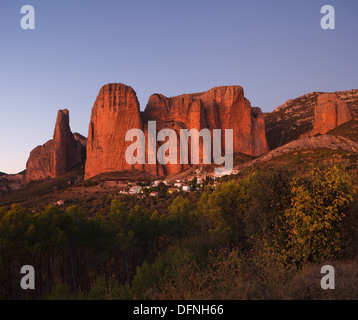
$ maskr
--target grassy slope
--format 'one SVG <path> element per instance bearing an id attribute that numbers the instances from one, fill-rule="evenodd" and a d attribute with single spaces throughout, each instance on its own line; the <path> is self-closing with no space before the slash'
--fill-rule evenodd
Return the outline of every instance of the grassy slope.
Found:
<path id="1" fill-rule="evenodd" d="M 352 120 L 350 121 L 345 123 L 337 127 L 329 132 L 327 133 L 329 134 L 337 136 L 341 136 L 354 141 L 358 141 L 358 120 Z"/>

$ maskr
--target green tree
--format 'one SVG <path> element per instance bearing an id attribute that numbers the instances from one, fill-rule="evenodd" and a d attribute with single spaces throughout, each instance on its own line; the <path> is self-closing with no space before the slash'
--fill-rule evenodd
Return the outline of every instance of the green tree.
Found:
<path id="1" fill-rule="evenodd" d="M 70 300 L 73 298 L 71 294 L 71 289 L 68 285 L 63 283 L 58 283 L 47 297 L 44 298 L 47 300 Z"/>
<path id="2" fill-rule="evenodd" d="M 56 284 L 56 274 L 59 272 L 60 264 L 57 260 L 65 251 L 66 253 L 69 246 L 69 240 L 66 234 L 66 230 L 70 222 L 69 216 L 61 209 L 50 204 L 44 211 L 34 216 L 33 223 L 29 231 L 30 232 L 33 244 L 33 248 L 36 258 L 38 264 L 46 263 L 47 267 L 42 270 L 45 274 L 40 273 L 40 292 L 45 291 L 51 292 Z M 43 284 L 47 285 L 47 289 L 45 288 Z"/>
<path id="3" fill-rule="evenodd" d="M 195 231 L 197 220 L 195 213 L 195 209 L 191 201 L 182 197 L 183 196 L 177 196 L 174 200 L 168 209 L 168 215 L 166 221 L 166 233 L 172 236 L 179 236 L 183 237 Z"/>
<path id="4" fill-rule="evenodd" d="M 142 265 L 143 266 L 138 266 L 132 284 L 132 294 L 135 299 L 150 299 L 154 298 L 151 295 L 153 291 L 156 291 L 156 288 L 165 270 L 165 266 L 162 257 L 158 256 L 153 264 L 149 265 L 145 260 Z"/>
<path id="5" fill-rule="evenodd" d="M 285 168 L 265 168 L 248 177 L 249 192 L 251 201 L 247 216 L 245 218 L 246 231 L 250 244 L 257 254 L 268 263 L 275 260 L 278 264 L 282 263 L 282 250 L 286 247 L 286 243 L 288 235 L 285 211 L 291 207 L 291 201 L 292 195 L 291 191 L 294 172 Z"/>
<path id="6" fill-rule="evenodd" d="M 157 187 L 158 193 L 158 194 L 160 198 L 165 198 L 166 196 L 167 190 L 167 186 L 162 182 L 161 181 Z"/>
<path id="7" fill-rule="evenodd" d="M 120 287 L 117 281 L 113 279 L 106 279 L 103 275 L 98 277 L 95 281 L 88 294 L 87 297 L 88 300 L 118 300 L 120 297 Z"/>
<path id="8" fill-rule="evenodd" d="M 31 252 L 31 244 L 28 232 L 31 225 L 31 220 L 26 209 L 14 203 L 9 210 L 1 210 L 0 221 L 1 258 L 0 287 L 0 299 L 18 299 L 23 297 L 18 289 L 18 282 L 17 282 L 19 270 L 17 266 L 21 266 L 25 264 L 29 264 L 29 261 L 32 261 Z"/>
<path id="9" fill-rule="evenodd" d="M 191 190 L 195 191 L 197 187 L 197 177 L 194 177 L 189 183 L 189 185 L 191 189 Z"/>
<path id="10" fill-rule="evenodd" d="M 237 244 L 245 240 L 245 232 L 244 219 L 249 203 L 249 198 L 248 191 L 246 187 L 233 181 L 231 181 L 224 184 L 219 185 L 215 191 L 212 194 L 204 193 L 198 203 L 198 208 L 199 218 L 205 228 L 209 233 L 212 239 L 220 243 L 229 245 L 231 243 Z"/>
<path id="11" fill-rule="evenodd" d="M 118 200 L 112 200 L 109 215 L 108 215 L 110 226 L 111 231 L 113 235 L 112 238 L 115 239 L 113 244 L 116 250 L 123 253 L 125 270 L 126 278 L 128 284 L 130 284 L 129 255 L 130 249 L 131 251 L 136 243 L 135 233 L 130 228 L 130 224 L 128 211 L 126 207 Z"/>
<path id="12" fill-rule="evenodd" d="M 116 249 L 123 254 L 126 278 L 128 285 L 131 281 L 130 262 L 130 254 L 137 252 L 141 248 L 141 260 L 145 260 L 147 253 L 148 245 L 156 240 L 157 233 L 155 228 L 157 224 L 151 218 L 149 210 L 141 208 L 140 206 L 136 206 L 129 211 L 119 200 L 113 200 L 111 206 L 109 217 L 110 228 L 114 242 L 115 249 Z"/>
<path id="13" fill-rule="evenodd" d="M 287 209 L 285 213 L 289 235 L 287 241 L 287 248 L 282 252 L 298 266 L 309 262 L 320 262 L 326 259 L 332 259 L 340 250 L 341 231 L 340 224 L 344 216 L 343 207 L 352 201 L 352 184 L 349 176 L 336 166 L 333 167 L 323 170 L 316 168 L 311 171 L 309 177 L 303 180 L 295 179 L 293 183 L 292 190 L 293 195 L 291 208 Z"/>

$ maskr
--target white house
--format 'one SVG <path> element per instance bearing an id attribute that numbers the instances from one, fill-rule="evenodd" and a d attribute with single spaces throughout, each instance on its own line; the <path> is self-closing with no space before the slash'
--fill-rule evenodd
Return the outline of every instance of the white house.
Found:
<path id="1" fill-rule="evenodd" d="M 161 181 L 157 180 L 158 181 L 154 181 L 152 184 L 152 186 L 156 186 L 155 187 L 159 185 Z"/>
<path id="2" fill-rule="evenodd" d="M 182 187 L 183 191 L 188 192 L 190 192 L 191 189 L 189 185 L 183 185 Z"/>
<path id="3" fill-rule="evenodd" d="M 130 187 L 129 194 L 138 194 L 142 192 L 142 187 L 140 186 L 135 186 L 131 188 Z"/>
<path id="4" fill-rule="evenodd" d="M 232 170 L 228 170 L 224 171 L 221 171 L 217 173 L 215 171 L 215 177 L 220 177 L 228 175 L 231 175 L 232 174 Z"/>

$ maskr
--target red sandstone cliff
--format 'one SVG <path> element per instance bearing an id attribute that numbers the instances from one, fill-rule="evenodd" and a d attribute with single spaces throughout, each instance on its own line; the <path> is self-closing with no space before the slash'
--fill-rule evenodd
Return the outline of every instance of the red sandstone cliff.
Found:
<path id="1" fill-rule="evenodd" d="M 222 129 L 222 147 L 224 150 L 225 142 L 225 129 L 233 129 L 234 134 L 233 145 L 234 153 L 240 152 L 249 155 L 257 156 L 262 154 L 268 152 L 268 148 L 265 131 L 265 121 L 260 108 L 251 108 L 251 104 L 244 96 L 244 91 L 242 87 L 238 86 L 227 86 L 225 87 L 217 87 L 203 93 L 187 94 L 170 98 L 157 94 L 151 96 L 144 113 L 144 121 L 155 120 L 159 123 L 159 129 L 166 128 L 173 128 L 179 133 L 178 123 L 180 123 L 182 128 L 202 130 L 200 129 L 207 128 L 212 132 L 213 129 Z M 178 165 L 166 165 L 165 170 L 167 174 L 171 174 L 179 172 L 184 166 Z M 202 144 L 200 144 L 200 150 L 202 150 Z M 202 159 L 202 152 L 199 157 Z"/>
<path id="2" fill-rule="evenodd" d="M 86 138 L 77 133 L 72 134 L 69 123 L 69 113 L 67 109 L 58 111 L 57 119 L 54 132 L 53 139 L 38 147 L 31 151 L 30 156 L 26 164 L 25 183 L 35 180 L 45 179 L 49 177 L 54 178 L 59 176 L 65 173 L 71 169 L 76 165 L 85 159 Z"/>
<path id="3" fill-rule="evenodd" d="M 172 121 L 178 121 L 185 124 L 186 128 L 190 129 L 194 128 L 199 130 L 203 128 L 216 129 L 233 129 L 234 133 L 234 153 L 239 152 L 250 155 L 257 156 L 268 151 L 268 149 L 265 132 L 265 121 L 260 108 L 251 108 L 251 104 L 244 96 L 244 91 L 242 87 L 238 86 L 230 86 L 226 87 L 217 87 L 203 93 L 183 95 L 171 98 L 167 98 L 161 95 L 154 95 L 150 97 L 149 101 L 144 113 L 145 120 L 162 120 L 168 123 Z M 222 144 L 224 147 L 224 133 L 222 136 Z"/>
<path id="4" fill-rule="evenodd" d="M 125 151 L 133 142 L 125 142 L 125 136 L 128 130 L 133 129 L 145 130 L 140 112 L 138 100 L 136 94 L 132 88 L 121 84 L 109 84 L 102 87 L 94 104 L 92 111 L 88 134 L 87 155 L 85 174 L 85 180 L 98 174 L 106 172 L 135 169 L 142 170 L 156 174 L 163 174 L 156 165 L 152 165 L 145 167 L 139 164 L 133 165 L 128 164 L 125 158 Z"/>
<path id="5" fill-rule="evenodd" d="M 317 101 L 315 108 L 314 120 L 313 125 L 313 129 L 310 135 L 324 134 L 338 126 L 348 121 L 352 120 L 352 115 L 346 103 L 338 98 L 336 94 L 332 93 L 326 93 L 318 96 Z"/>
<path id="6" fill-rule="evenodd" d="M 179 163 L 179 152 L 178 156 L 178 164 L 156 165 L 129 165 L 125 158 L 125 151 L 132 142 L 125 142 L 125 137 L 127 130 L 135 128 L 143 130 L 147 139 L 148 131 L 147 127 L 148 121 L 156 121 L 157 131 L 166 128 L 174 129 L 178 136 L 180 129 L 195 129 L 200 130 L 204 128 L 212 129 L 222 129 L 222 147 L 224 147 L 224 129 L 233 129 L 234 135 L 234 153 L 239 152 L 249 155 L 258 156 L 268 151 L 265 130 L 265 121 L 259 108 L 251 108 L 250 102 L 245 98 L 243 88 L 239 86 L 220 87 L 214 88 L 204 93 L 182 95 L 177 97 L 169 98 L 159 94 L 152 95 L 144 112 L 141 115 L 136 94 L 132 88 L 121 84 L 109 84 L 101 88 L 92 111 L 88 137 L 85 179 L 104 172 L 137 169 L 160 175 L 168 175 L 176 173 L 182 170 L 184 166 Z M 148 154 L 146 150 L 146 164 Z"/>

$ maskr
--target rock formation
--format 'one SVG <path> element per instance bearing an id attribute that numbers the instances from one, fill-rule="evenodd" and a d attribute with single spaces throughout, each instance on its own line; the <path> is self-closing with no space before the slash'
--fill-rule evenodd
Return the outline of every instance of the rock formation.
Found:
<path id="1" fill-rule="evenodd" d="M 312 92 L 293 99 L 289 100 L 275 109 L 276 110 L 264 114 L 266 122 L 266 133 L 269 146 L 271 150 L 295 140 L 311 136 L 315 115 L 315 111 L 317 104 L 317 100 L 320 95 L 325 94 L 322 92 Z M 353 90 L 333 92 L 339 100 L 346 103 L 353 118 L 358 118 L 358 89 L 353 89 Z"/>
<path id="2" fill-rule="evenodd" d="M 243 88 L 239 86 L 217 87 L 203 93 L 193 94 L 187 94 L 171 98 L 158 94 L 153 94 L 150 98 L 145 111 L 141 113 L 136 95 L 132 88 L 121 84 L 108 84 L 101 88 L 93 108 L 89 128 L 85 177 L 87 179 L 101 173 L 131 169 L 137 169 L 159 175 L 168 175 L 180 172 L 184 166 L 180 164 L 155 165 L 143 164 L 129 165 L 125 158 L 125 151 L 132 142 L 125 142 L 125 136 L 127 131 L 134 128 L 144 130 L 147 142 L 148 132 L 148 121 L 156 121 L 156 131 L 166 128 L 174 129 L 179 137 L 179 129 L 195 129 L 200 130 L 204 128 L 222 130 L 222 144 L 224 148 L 224 129 L 233 129 L 234 135 L 233 147 L 235 153 L 239 152 L 249 155 L 257 156 L 268 151 L 265 130 L 265 121 L 259 108 L 251 108 L 250 102 L 245 98 Z M 147 160 L 147 147 L 146 149 L 146 164 Z"/>
<path id="3" fill-rule="evenodd" d="M 183 122 L 188 129 L 194 128 L 199 130 L 203 128 L 216 129 L 234 129 L 234 152 L 240 152 L 251 155 L 260 155 L 254 150 L 256 145 L 262 144 L 265 153 L 267 150 L 266 139 L 260 142 L 260 137 L 254 136 L 252 131 L 257 117 L 261 116 L 257 111 L 253 114 L 250 103 L 244 96 L 243 88 L 239 86 L 231 86 L 227 87 L 220 87 L 214 88 L 204 93 L 183 95 L 171 98 L 167 98 L 163 96 L 155 95 L 150 98 L 147 106 L 144 115 L 147 120 L 160 120 L 168 122 L 173 121 Z M 224 143 L 224 134 L 222 136 Z"/>
<path id="4" fill-rule="evenodd" d="M 326 93 L 318 96 L 316 105 L 313 125 L 313 129 L 310 135 L 324 134 L 338 126 L 348 121 L 352 120 L 352 115 L 346 103 L 343 101 L 337 98 L 337 95 L 333 93 Z"/>
<path id="5" fill-rule="evenodd" d="M 92 111 L 88 134 L 87 155 L 85 174 L 86 179 L 101 173 L 115 171 L 138 169 L 139 170 L 144 170 L 144 166 L 139 164 L 133 165 L 128 164 L 125 158 L 125 151 L 133 142 L 125 142 L 125 136 L 128 130 L 133 129 L 139 129 L 144 131 L 144 127 L 140 112 L 139 103 L 135 92 L 131 87 L 120 84 L 109 84 L 102 87 L 94 104 Z M 159 167 L 155 165 L 146 166 L 147 171 L 156 174 L 162 174 Z"/>
<path id="6" fill-rule="evenodd" d="M 71 169 L 85 159 L 86 145 L 86 138 L 77 133 L 72 134 L 69 123 L 69 111 L 66 109 L 58 111 L 57 119 L 54 132 L 53 139 L 38 147 L 31 151 L 30 156 L 26 164 L 25 183 L 35 180 L 58 177 Z"/>
<path id="7" fill-rule="evenodd" d="M 24 177 L 23 173 L 15 174 L 5 174 L 0 172 L 0 197 L 1 197 L 6 194 L 16 190 L 20 189 L 23 183 L 23 179 Z"/>

